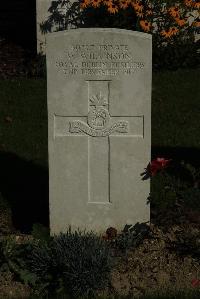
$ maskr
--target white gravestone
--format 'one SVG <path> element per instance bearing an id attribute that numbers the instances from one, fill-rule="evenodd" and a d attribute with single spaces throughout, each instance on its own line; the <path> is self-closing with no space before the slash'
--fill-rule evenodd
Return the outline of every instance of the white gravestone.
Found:
<path id="1" fill-rule="evenodd" d="M 77 29 L 49 34 L 47 38 L 47 76 L 48 98 L 49 150 L 50 218 L 51 233 L 65 232 L 70 225 L 73 230 L 77 228 L 102 232 L 111 226 L 121 230 L 127 224 L 149 221 L 150 215 L 149 205 L 146 204 L 150 189 L 150 180 L 143 181 L 141 175 L 150 160 L 151 154 L 151 64 L 152 60 L 151 45 L 151 36 L 144 33 L 115 29 Z"/>

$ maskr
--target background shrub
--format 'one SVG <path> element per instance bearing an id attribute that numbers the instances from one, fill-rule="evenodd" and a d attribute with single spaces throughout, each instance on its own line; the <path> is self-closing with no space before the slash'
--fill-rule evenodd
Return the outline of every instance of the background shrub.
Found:
<path id="1" fill-rule="evenodd" d="M 170 0 L 166 1 L 148 0 L 121 0 L 117 1 L 111 0 L 84 0 L 75 2 L 70 4 L 70 0 L 54 0 L 49 8 L 50 17 L 40 25 L 42 33 L 54 31 L 66 30 L 70 28 L 89 27 L 118 28 L 146 32 L 153 35 L 153 65 L 154 69 L 175 69 L 185 67 L 199 67 L 200 60 L 198 51 L 200 51 L 199 42 L 195 40 L 195 34 L 199 32 L 200 25 L 199 10 L 200 6 L 199 2 L 190 0 Z M 193 21 L 189 18 L 193 15 Z"/>
<path id="2" fill-rule="evenodd" d="M 153 66 L 154 70 L 168 69 L 169 70 L 175 70 L 179 68 L 195 68 L 199 67 L 200 63 L 200 52 L 199 54 L 200 46 L 200 40 L 196 41 L 194 36 L 190 36 L 189 38 L 185 39 L 178 39 L 172 43 L 171 43 L 164 45 L 159 46 L 155 41 L 156 37 L 153 37 Z"/>
<path id="3" fill-rule="evenodd" d="M 16 281 L 19 281 L 27 285 L 27 284 L 34 285 L 36 280 L 36 276 L 28 270 L 28 266 L 27 262 L 28 260 L 28 256 L 32 250 L 32 242 L 30 241 L 19 243 L 16 242 L 16 240 L 15 236 L 11 236 L 9 237 L 5 237 L 0 240 L 0 274 L 8 273 L 9 272 L 13 274 L 15 278 Z"/>
<path id="4" fill-rule="evenodd" d="M 168 168 L 163 169 L 151 178 L 151 190 L 149 200 L 153 207 L 165 213 L 166 210 L 174 209 L 177 205 L 181 205 L 187 208 L 194 208 L 200 211 L 200 170 L 189 164 L 184 162 L 178 163 L 173 161 Z"/>

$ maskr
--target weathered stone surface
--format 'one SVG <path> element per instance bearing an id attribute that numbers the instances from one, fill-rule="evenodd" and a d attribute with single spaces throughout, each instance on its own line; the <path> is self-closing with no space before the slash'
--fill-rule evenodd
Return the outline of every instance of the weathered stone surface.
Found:
<path id="1" fill-rule="evenodd" d="M 52 233 L 64 232 L 70 224 L 74 230 L 78 228 L 103 232 L 110 226 L 114 227 L 119 230 L 123 228 L 125 224 L 132 224 L 149 220 L 149 205 L 146 204 L 150 185 L 149 180 L 142 181 L 141 174 L 150 161 L 151 131 L 151 45 L 151 36 L 147 34 L 117 29 L 78 29 L 53 33 L 47 36 L 48 119 L 49 123 L 49 158 L 50 192 L 50 221 Z"/>

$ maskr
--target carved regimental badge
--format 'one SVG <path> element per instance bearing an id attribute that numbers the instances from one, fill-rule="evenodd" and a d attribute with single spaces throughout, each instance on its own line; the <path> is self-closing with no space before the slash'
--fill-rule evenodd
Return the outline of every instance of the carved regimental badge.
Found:
<path id="1" fill-rule="evenodd" d="M 89 112 L 87 118 L 87 123 L 84 122 L 79 120 L 71 121 L 69 131 L 72 133 L 84 133 L 90 136 L 95 137 L 105 137 L 115 132 L 122 133 L 128 133 L 128 122 L 126 121 L 119 121 L 113 124 L 110 124 L 111 120 L 111 117 L 108 110 L 108 99 L 103 96 L 102 96 L 101 93 L 94 95 L 89 99 Z"/>

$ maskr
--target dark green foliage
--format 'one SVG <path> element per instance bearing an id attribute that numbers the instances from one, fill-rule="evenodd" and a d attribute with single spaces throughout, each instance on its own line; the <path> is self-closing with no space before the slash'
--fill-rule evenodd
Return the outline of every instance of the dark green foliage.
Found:
<path id="1" fill-rule="evenodd" d="M 105 287 L 106 283 L 108 283 L 110 269 L 109 248 L 105 241 L 102 240 L 91 232 L 92 233 L 83 233 L 79 231 L 73 232 L 69 229 L 67 233 L 56 236 L 48 243 L 39 243 L 35 246 L 31 256 L 30 265 L 31 270 L 37 275 L 38 279 L 37 290 L 41 292 L 49 291 L 49 293 L 55 292 L 65 292 L 75 297 L 82 295 L 92 296 L 95 290 L 99 288 Z"/>
<path id="2" fill-rule="evenodd" d="M 161 171 L 161 172 L 157 174 L 152 178 L 151 183 L 151 189 L 150 196 L 148 199 L 152 206 L 162 211 L 174 207 L 177 199 L 177 188 L 180 188 L 182 184 L 181 183 L 180 179 L 175 178 L 175 177 L 170 175 L 164 171 Z"/>
<path id="3" fill-rule="evenodd" d="M 200 189 L 198 188 L 190 187 L 192 188 L 189 188 L 183 192 L 182 191 L 181 196 L 185 206 L 194 210 L 197 211 L 197 210 L 200 211 Z"/>
<path id="4" fill-rule="evenodd" d="M 27 270 L 27 265 L 26 263 L 27 257 L 31 251 L 31 242 L 29 242 L 22 244 L 17 244 L 15 238 L 15 236 L 11 237 L 9 237 L 1 239 L 0 242 L 0 273 L 3 273 L 9 271 L 15 275 L 15 279 L 24 283 L 25 284 L 29 284 L 34 285 L 36 280 L 36 275 Z"/>
<path id="5" fill-rule="evenodd" d="M 106 28 L 119 28 L 123 29 L 136 30 L 137 20 L 138 20 L 134 11 L 130 6 L 127 10 L 120 9 L 118 13 L 114 15 L 109 14 L 105 6 L 101 6 L 96 8 L 90 6 L 83 10 L 80 9 L 80 3 L 79 1 L 71 3 L 69 0 L 58 0 L 56 1 L 52 1 L 48 11 L 49 11 L 50 15 L 44 22 L 40 24 L 40 28 L 42 33 L 46 33 L 48 32 L 66 30 L 70 28 L 76 28 L 80 27 L 91 28 L 97 27 Z"/>
<path id="6" fill-rule="evenodd" d="M 180 205 L 191 208 L 200 210 L 200 191 L 199 170 L 193 166 L 187 163 L 183 162 L 179 163 L 173 161 L 170 166 L 162 170 L 152 177 L 151 182 L 151 191 L 148 200 L 151 203 L 153 207 L 163 212 L 175 208 Z"/>
<path id="7" fill-rule="evenodd" d="M 123 252 L 127 252 L 129 249 L 137 247 L 140 243 L 141 244 L 145 237 L 147 237 L 149 234 L 150 230 L 149 226 L 145 223 L 137 223 L 134 225 L 126 225 L 123 230 L 121 234 L 120 233 L 114 241 L 114 246 L 115 248 L 120 250 Z"/>
<path id="8" fill-rule="evenodd" d="M 82 19 L 82 26 L 80 27 L 93 28 L 97 27 L 104 28 L 117 28 L 131 30 L 137 30 L 137 18 L 133 8 L 131 7 L 125 10 L 121 8 L 118 12 L 118 13 L 111 15 L 113 14 L 108 13 L 108 12 L 105 6 L 100 6 L 99 8 L 89 7 L 83 10 L 81 17 Z"/>
<path id="9" fill-rule="evenodd" d="M 39 223 L 34 223 L 33 225 L 32 232 L 33 233 L 31 233 L 34 238 L 37 239 L 45 241 L 49 241 L 50 237 L 50 235 L 49 228 L 48 228 L 43 225 Z"/>
<path id="10" fill-rule="evenodd" d="M 56 1 L 52 1 L 50 6 L 48 10 L 50 14 L 50 15 L 47 20 L 41 23 L 40 26 L 41 32 L 44 33 L 51 32 L 53 28 L 54 31 L 66 30 L 70 28 L 74 28 L 81 26 L 82 23 L 81 14 L 79 1 L 72 2 L 69 0 L 58 0 Z"/>
<path id="11" fill-rule="evenodd" d="M 159 45 L 156 40 L 156 37 L 153 37 L 153 66 L 154 70 L 168 69 L 169 70 L 175 70 L 179 68 L 198 68 L 200 65 L 200 57 L 199 53 L 200 49 L 200 40 L 196 41 L 194 36 L 190 36 L 190 38 L 180 39 L 177 38 L 173 43 L 169 43 L 166 45 Z"/>

